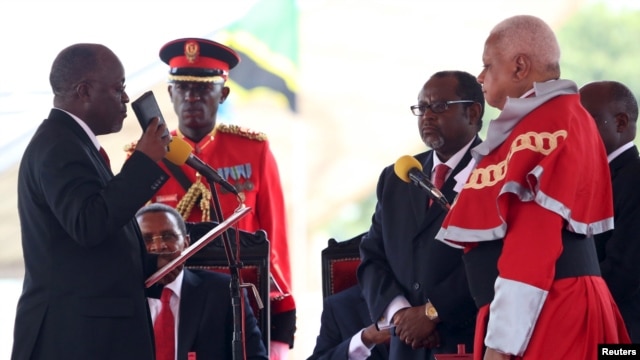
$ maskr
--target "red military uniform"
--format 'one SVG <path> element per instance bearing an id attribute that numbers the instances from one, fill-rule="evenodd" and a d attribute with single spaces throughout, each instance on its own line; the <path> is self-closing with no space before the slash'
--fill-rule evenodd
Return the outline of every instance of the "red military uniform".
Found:
<path id="1" fill-rule="evenodd" d="M 244 198 L 244 204 L 252 210 L 236 224 L 240 229 L 251 232 L 264 229 L 270 242 L 270 261 L 271 275 L 284 294 L 274 293 L 270 298 L 270 358 L 275 360 L 285 356 L 293 345 L 295 329 L 295 304 L 291 292 L 291 279 L 284 200 L 277 165 L 265 136 L 233 125 L 216 124 L 217 107 L 226 100 L 230 90 L 225 84 L 231 71 L 240 61 L 240 56 L 233 49 L 211 40 L 198 38 L 184 38 L 170 41 L 161 48 L 159 54 L 161 60 L 169 65 L 169 94 L 182 130 L 189 138 L 174 130 L 173 135 L 181 138 L 192 147 L 194 155 L 214 169 L 239 192 L 239 197 L 216 186 L 216 193 L 219 200 L 223 218 L 227 218 L 240 206 L 238 198 Z M 177 179 L 174 175 L 156 194 L 151 201 L 164 203 L 176 208 L 185 220 L 194 222 L 215 220 L 215 208 L 211 206 L 209 183 L 187 165 L 183 165 Z M 202 139 L 195 143 L 188 138 Z M 171 168 L 164 167 L 171 173 Z"/>
<path id="2" fill-rule="evenodd" d="M 596 252 L 588 236 L 610 230 L 613 225 L 613 207 L 606 155 L 593 121 L 581 106 L 575 84 L 564 79 L 541 84 L 535 83 L 535 97 L 508 100 L 500 116 L 490 124 L 487 141 L 472 150 L 478 163 L 446 218 L 437 237 L 451 244 L 464 247 L 470 287 L 475 299 L 489 287 L 490 295 L 479 306 L 474 354 L 475 359 L 482 359 L 485 346 L 526 359 L 597 359 L 597 344 L 629 342 L 624 323 L 603 279 L 598 274 L 597 259 L 579 254 L 566 264 L 562 260 L 570 244 Z M 485 258 L 492 256 L 488 245 L 502 243 L 492 261 L 478 261 L 478 254 Z M 574 259 L 595 267 L 595 271 L 571 268 Z M 481 284 L 477 281 L 483 273 L 497 270 L 497 275 Z M 570 275 L 558 276 L 561 271 Z M 473 264 L 481 264 L 469 271 Z"/>
<path id="3" fill-rule="evenodd" d="M 238 228 L 252 232 L 261 229 L 266 231 L 270 242 L 271 252 L 271 272 L 283 291 L 290 294 L 291 275 L 289 257 L 284 199 L 277 164 L 264 134 L 250 131 L 234 125 L 219 124 L 212 133 L 196 143 L 187 138 L 182 138 L 192 146 L 193 154 L 217 171 L 220 175 L 237 189 L 245 198 L 244 203 L 253 210 L 238 222 Z M 176 208 L 186 191 L 173 176 L 152 198 L 152 202 L 161 202 Z M 239 205 L 236 196 L 216 185 L 222 213 L 225 219 L 230 216 Z M 277 313 L 295 309 L 293 297 L 289 296 L 272 304 L 272 312 Z M 195 222 L 203 221 L 200 205 L 196 203 L 185 220 Z M 196 182 L 196 170 L 184 164 L 181 169 L 192 183 Z M 199 180 L 208 188 L 206 179 Z M 180 136 L 177 131 L 173 131 L 172 136 Z"/>

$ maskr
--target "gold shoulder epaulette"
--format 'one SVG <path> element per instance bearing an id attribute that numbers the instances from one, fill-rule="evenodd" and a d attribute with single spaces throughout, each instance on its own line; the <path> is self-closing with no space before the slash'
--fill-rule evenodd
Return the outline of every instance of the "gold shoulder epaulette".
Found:
<path id="1" fill-rule="evenodd" d="M 137 141 L 134 141 L 124 146 L 123 149 L 127 154 L 127 156 L 130 156 L 135 150 L 137 143 Z"/>
<path id="2" fill-rule="evenodd" d="M 266 134 L 236 125 L 230 124 L 232 125 L 226 124 L 221 124 L 217 126 L 217 131 L 224 133 L 228 133 L 237 135 L 245 137 L 253 140 L 262 141 L 268 140 Z"/>

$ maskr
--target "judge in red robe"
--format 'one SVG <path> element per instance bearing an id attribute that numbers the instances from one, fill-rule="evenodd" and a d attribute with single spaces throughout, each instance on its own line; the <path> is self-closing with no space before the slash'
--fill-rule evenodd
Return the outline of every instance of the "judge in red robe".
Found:
<path id="1" fill-rule="evenodd" d="M 476 164 L 436 237 L 453 246 L 465 247 L 464 259 L 471 292 L 479 308 L 474 351 L 474 359 L 597 359 L 598 344 L 629 343 L 629 337 L 617 307 L 600 273 L 592 235 L 609 230 L 614 226 L 611 187 L 605 150 L 593 121 L 581 105 L 576 85 L 568 80 L 559 80 L 559 49 L 553 33 L 546 23 L 532 16 L 515 16 L 497 25 L 487 40 L 483 57 L 485 68 L 479 78 L 489 104 L 502 110 L 501 115 L 490 123 L 486 141 L 472 150 Z"/>

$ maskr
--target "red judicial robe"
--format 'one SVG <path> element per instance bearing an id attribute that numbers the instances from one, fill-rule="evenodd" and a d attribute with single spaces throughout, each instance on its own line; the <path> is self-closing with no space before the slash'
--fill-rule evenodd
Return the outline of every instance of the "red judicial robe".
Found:
<path id="1" fill-rule="evenodd" d="M 576 234 L 593 235 L 613 228 L 613 211 L 611 187 L 605 150 L 593 121 L 580 104 L 576 84 L 565 79 L 543 83 L 535 83 L 535 97 L 508 100 L 500 116 L 489 125 L 487 140 L 472 151 L 477 164 L 446 218 L 437 237 L 453 246 L 464 246 L 466 254 L 471 254 L 481 242 L 504 241 L 497 262 L 498 277 L 493 285 L 495 294 L 490 303 L 481 307 L 478 315 L 474 359 L 482 359 L 485 346 L 526 359 L 597 359 L 597 344 L 608 343 L 629 343 L 629 338 L 619 312 L 603 279 L 596 275 L 580 276 L 555 279 L 556 262 L 563 251 L 562 229 Z"/>

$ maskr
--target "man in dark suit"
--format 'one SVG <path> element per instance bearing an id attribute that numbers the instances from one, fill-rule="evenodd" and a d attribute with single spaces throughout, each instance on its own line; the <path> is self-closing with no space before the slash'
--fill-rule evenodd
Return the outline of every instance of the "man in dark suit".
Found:
<path id="1" fill-rule="evenodd" d="M 170 139 L 162 136 L 166 128 L 154 119 L 139 141 L 136 151 L 124 165 L 119 174 L 114 176 L 96 136 L 119 131 L 126 116 L 126 103 L 130 101 L 125 91 L 124 68 L 115 54 L 106 47 L 96 44 L 75 44 L 61 51 L 51 67 L 50 81 L 54 95 L 54 108 L 36 131 L 25 151 L 20 165 L 18 183 L 18 206 L 21 225 L 23 254 L 26 270 L 22 294 L 17 305 L 12 359 L 154 359 L 153 338 L 143 280 L 163 263 L 159 258 L 146 253 L 134 215 L 169 177 L 156 163 L 164 157 Z"/>
<path id="2" fill-rule="evenodd" d="M 640 260 L 640 173 L 640 159 L 638 150 L 634 143 L 638 113 L 638 104 L 632 92 L 623 84 L 613 81 L 600 81 L 587 84 L 580 89 L 581 102 L 594 119 L 606 149 L 612 181 L 614 208 L 614 229 L 594 237 L 602 274 L 619 308 L 633 343 L 640 343 Z"/>
<path id="3" fill-rule="evenodd" d="M 378 331 L 372 323 L 359 285 L 355 285 L 325 298 L 321 318 L 321 327 L 313 353 L 307 360 L 338 360 L 357 359 L 384 360 L 388 359 L 388 345 L 390 337 L 389 330 Z"/>
<path id="4" fill-rule="evenodd" d="M 174 339 L 175 356 L 170 359 L 187 360 L 192 352 L 197 360 L 220 359 L 233 359 L 232 341 L 234 330 L 234 319 L 229 288 L 231 276 L 206 270 L 191 270 L 181 267 L 177 277 L 159 280 L 165 289 L 171 289 L 171 310 L 174 317 L 180 320 L 174 322 L 171 332 L 177 333 L 177 341 Z M 148 251 L 156 254 L 181 253 L 189 244 L 190 239 L 186 232 L 186 226 L 180 214 L 173 207 L 160 203 L 153 203 L 139 210 L 136 216 Z M 245 309 L 244 340 L 246 359 L 267 360 L 268 358 L 257 323 L 248 300 L 245 295 L 244 311 Z M 156 333 L 156 341 L 158 341 L 158 318 L 163 306 L 159 299 L 149 298 L 150 307 Z"/>
<path id="5" fill-rule="evenodd" d="M 368 235 L 363 237 L 360 247 L 362 262 L 358 269 L 358 277 L 373 320 L 381 328 L 392 327 L 390 359 L 430 359 L 433 353 L 457 353 L 457 344 L 465 344 L 467 349 L 472 348 L 476 309 L 468 288 L 461 250 L 452 248 L 434 239 L 447 212 L 438 203 L 430 201 L 426 191 L 403 181 L 394 173 L 394 165 L 383 170 L 378 182 L 377 191 L 378 201 Z M 481 142 L 477 134 L 481 128 L 484 103 L 482 90 L 475 77 L 463 71 L 446 71 L 436 73 L 425 83 L 418 96 L 418 105 L 410 107 L 418 118 L 418 129 L 424 144 L 433 149 L 415 156 L 425 170 L 428 177 L 441 163 L 449 166 L 443 172 L 446 180 L 440 190 L 451 203 L 469 174 L 470 149 Z"/>

